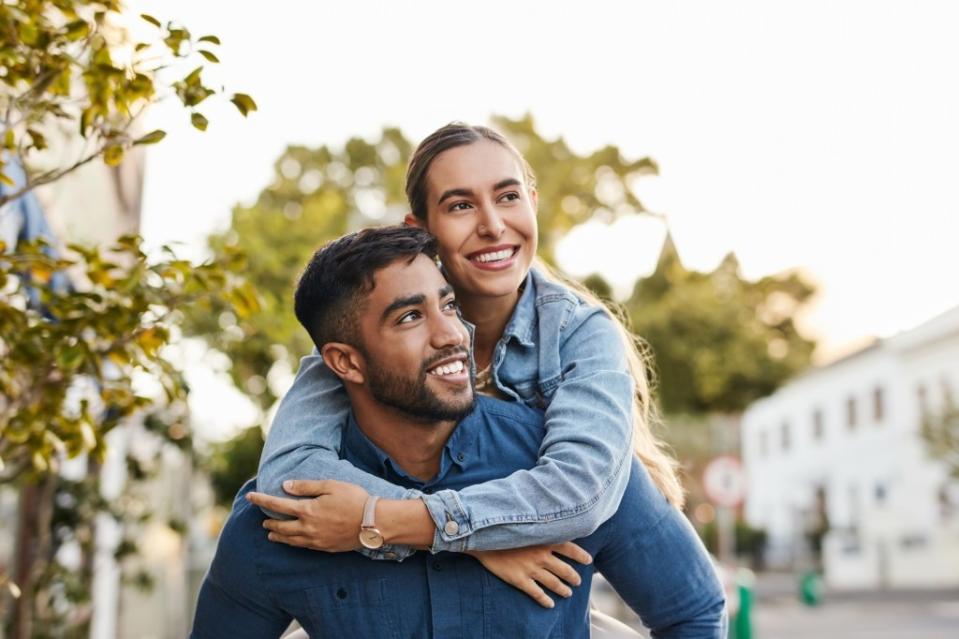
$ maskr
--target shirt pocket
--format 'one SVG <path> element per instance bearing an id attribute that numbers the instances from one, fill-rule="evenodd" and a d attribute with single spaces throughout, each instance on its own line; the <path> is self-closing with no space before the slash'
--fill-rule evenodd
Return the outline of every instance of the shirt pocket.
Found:
<path id="1" fill-rule="evenodd" d="M 389 639 L 399 639 L 398 620 L 398 612 L 389 595 L 388 583 L 386 579 L 363 580 L 338 580 L 334 578 L 324 586 L 308 589 L 306 593 L 309 607 L 319 621 L 322 628 L 330 630 L 332 634 L 319 633 L 315 638 L 311 632 L 310 639 L 320 639 L 326 637 L 341 639 L 368 639 L 374 637 L 383 637 Z"/>

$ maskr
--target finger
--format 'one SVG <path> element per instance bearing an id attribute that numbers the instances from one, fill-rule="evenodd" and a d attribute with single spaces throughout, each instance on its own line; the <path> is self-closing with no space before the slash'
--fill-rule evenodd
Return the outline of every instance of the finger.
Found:
<path id="1" fill-rule="evenodd" d="M 272 532 L 268 534 L 268 539 L 273 542 L 304 548 L 312 548 L 309 537 L 297 535 L 285 535 L 278 533 Z"/>
<path id="2" fill-rule="evenodd" d="M 555 603 L 542 589 L 533 579 L 524 579 L 517 587 L 533 599 L 537 603 L 543 607 L 551 609 L 555 607 Z"/>
<path id="3" fill-rule="evenodd" d="M 571 597 L 573 593 L 571 588 L 558 577 L 548 570 L 543 569 L 537 572 L 534 576 L 535 580 L 543 587 L 565 598 Z"/>
<path id="4" fill-rule="evenodd" d="M 542 568 L 552 574 L 573 586 L 578 586 L 582 584 L 582 579 L 576 570 L 569 564 L 556 556 L 552 556 L 550 560 L 543 564 Z"/>
<path id="5" fill-rule="evenodd" d="M 285 535 L 301 535 L 305 533 L 305 526 L 299 519 L 291 520 L 276 520 L 268 518 L 263 521 L 263 527 L 271 531 Z"/>
<path id="6" fill-rule="evenodd" d="M 293 516 L 298 516 L 300 512 L 299 500 L 276 497 L 262 493 L 256 492 L 250 492 L 245 496 L 248 500 L 258 506 L 277 512 Z"/>
<path id="7" fill-rule="evenodd" d="M 588 565 L 592 563 L 592 559 L 591 555 L 578 545 L 572 542 L 566 542 L 561 544 L 557 544 L 552 547 L 552 552 L 562 555 L 572 560 L 584 565 Z"/>
<path id="8" fill-rule="evenodd" d="M 283 488 L 287 493 L 299 496 L 317 496 L 330 493 L 330 480 L 287 480 L 283 482 Z"/>

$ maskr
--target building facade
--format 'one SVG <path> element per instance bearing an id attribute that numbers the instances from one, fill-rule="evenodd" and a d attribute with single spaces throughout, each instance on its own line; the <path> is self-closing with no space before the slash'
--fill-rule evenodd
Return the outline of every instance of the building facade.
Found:
<path id="1" fill-rule="evenodd" d="M 821 561 L 827 583 L 838 589 L 898 587 L 929 588 L 959 586 L 959 487 L 943 462 L 932 457 L 920 433 L 924 420 L 935 419 L 955 403 L 954 393 L 959 392 L 959 311 L 958 307 L 914 329 L 886 339 L 830 365 L 812 370 L 747 408 L 742 422 L 742 455 L 749 483 L 744 517 L 750 525 L 768 531 L 767 562 L 772 566 L 805 568 Z"/>

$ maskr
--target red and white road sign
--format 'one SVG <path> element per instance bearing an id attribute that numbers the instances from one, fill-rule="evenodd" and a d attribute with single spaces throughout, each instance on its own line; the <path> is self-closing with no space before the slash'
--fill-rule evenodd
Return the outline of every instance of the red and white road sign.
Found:
<path id="1" fill-rule="evenodd" d="M 716 505 L 730 508 L 734 508 L 741 504 L 745 496 L 746 488 L 746 478 L 741 464 L 737 458 L 729 455 L 723 455 L 715 458 L 708 463 L 703 474 L 703 484 L 706 495 Z"/>

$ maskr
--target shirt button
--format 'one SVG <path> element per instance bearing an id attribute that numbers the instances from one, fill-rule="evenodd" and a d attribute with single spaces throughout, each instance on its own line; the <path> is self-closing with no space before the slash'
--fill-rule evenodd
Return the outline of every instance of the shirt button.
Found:
<path id="1" fill-rule="evenodd" d="M 457 456 L 457 460 L 461 462 L 463 462 L 465 459 L 465 454 L 461 452 Z"/>
<path id="2" fill-rule="evenodd" d="M 456 521 L 450 520 L 445 523 L 444 530 L 447 535 L 456 535 L 459 531 L 459 527 Z"/>
<path id="3" fill-rule="evenodd" d="M 442 571 L 443 567 L 442 563 L 438 561 L 434 561 L 432 565 L 433 569 L 437 571 Z"/>

